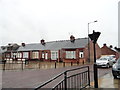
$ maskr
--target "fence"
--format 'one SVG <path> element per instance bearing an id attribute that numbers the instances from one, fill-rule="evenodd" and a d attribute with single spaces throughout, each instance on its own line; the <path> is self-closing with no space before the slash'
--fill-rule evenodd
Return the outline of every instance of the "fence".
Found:
<path id="1" fill-rule="evenodd" d="M 5 70 L 17 70 L 32 69 L 42 69 L 57 68 L 64 67 L 77 65 L 81 65 L 81 63 L 74 63 L 70 62 L 72 63 L 58 62 L 49 62 L 35 61 L 28 61 L 30 62 L 26 61 L 28 62 L 24 61 L 17 61 L 9 60 L 0 64 L 0 69 Z"/>
<path id="2" fill-rule="evenodd" d="M 44 88 L 51 88 L 53 90 L 65 90 L 69 89 L 67 90 L 71 89 L 71 88 L 76 90 L 77 89 L 82 89 L 88 86 L 90 86 L 90 77 L 89 70 L 89 66 L 86 66 L 82 67 L 69 70 L 67 70 L 61 73 L 49 80 L 39 86 L 34 89 L 35 90 L 40 90 Z M 57 79 L 61 80 L 59 81 L 59 83 Z M 57 83 L 55 86 L 56 81 Z M 59 77 L 63 76 L 62 77 L 62 78 Z"/>

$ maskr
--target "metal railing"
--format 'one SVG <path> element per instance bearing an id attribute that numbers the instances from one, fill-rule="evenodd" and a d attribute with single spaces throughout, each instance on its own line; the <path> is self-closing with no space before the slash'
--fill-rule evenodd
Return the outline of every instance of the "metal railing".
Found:
<path id="1" fill-rule="evenodd" d="M 53 90 L 59 90 L 57 89 L 62 90 L 64 90 L 62 89 L 66 90 L 70 88 L 71 90 L 71 88 L 76 89 L 82 89 L 88 87 L 86 86 L 90 86 L 90 79 L 89 66 L 84 66 L 82 67 L 73 69 L 67 70 L 61 73 L 49 80 L 45 82 L 39 86 L 34 89 L 35 90 L 41 90 L 43 88 L 51 88 Z M 58 83 L 52 87 L 52 86 L 47 87 L 47 85 L 51 83 L 53 84 L 55 84 L 51 82 L 54 82 L 55 81 L 55 83 Z M 54 80 L 58 79 L 58 77 L 60 81 L 58 82 Z M 61 78 L 59 77 L 63 76 L 63 78 Z"/>

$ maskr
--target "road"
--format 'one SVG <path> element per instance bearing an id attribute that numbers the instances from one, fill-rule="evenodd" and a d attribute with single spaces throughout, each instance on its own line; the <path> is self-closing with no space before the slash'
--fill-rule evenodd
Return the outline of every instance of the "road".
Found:
<path id="1" fill-rule="evenodd" d="M 66 67 L 54 69 L 48 69 L 44 70 L 42 69 L 38 70 L 40 69 L 34 70 L 25 70 L 21 71 L 23 70 L 16 71 L 10 70 L 12 71 L 8 70 L 10 71 L 4 71 L 2 74 L 2 88 L 33 88 L 39 85 L 55 76 L 61 72 L 62 72 L 69 69 L 80 67 L 81 66 L 74 66 L 70 67 Z M 98 71 L 98 76 L 99 78 L 107 74 L 111 73 L 111 68 L 107 69 L 109 68 L 99 68 Z M 90 67 L 90 71 L 91 83 L 93 80 L 93 65 L 89 65 Z M 84 66 L 86 66 L 85 64 Z"/>

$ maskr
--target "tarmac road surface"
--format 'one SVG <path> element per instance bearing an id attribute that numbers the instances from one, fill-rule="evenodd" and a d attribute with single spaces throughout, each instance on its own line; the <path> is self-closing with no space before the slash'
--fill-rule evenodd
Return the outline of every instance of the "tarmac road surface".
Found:
<path id="1" fill-rule="evenodd" d="M 69 69 L 74 68 L 81 67 L 79 66 L 73 66 L 71 67 L 66 67 L 54 69 L 45 69 L 47 70 L 42 69 L 38 70 L 39 69 L 35 70 L 26 70 L 12 71 L 14 70 L 10 71 L 6 71 L 2 72 L 2 88 L 34 88 L 39 85 L 55 76 L 61 72 L 62 72 Z M 104 85 L 101 83 L 105 82 L 107 83 L 109 79 L 113 82 L 111 82 L 112 84 L 112 86 L 109 82 L 108 84 L 110 84 L 110 88 L 118 88 L 117 85 L 118 83 L 120 86 L 119 80 L 114 80 L 111 74 L 111 68 L 99 68 L 98 71 L 99 83 L 100 87 L 104 87 L 102 88 L 109 87 L 104 84 Z M 93 65 L 89 65 L 90 67 L 90 73 L 91 81 L 91 85 L 93 85 Z M 107 80 L 105 80 L 106 77 Z M 84 66 L 86 66 L 85 64 Z M 105 78 L 103 78 L 104 76 Z"/>

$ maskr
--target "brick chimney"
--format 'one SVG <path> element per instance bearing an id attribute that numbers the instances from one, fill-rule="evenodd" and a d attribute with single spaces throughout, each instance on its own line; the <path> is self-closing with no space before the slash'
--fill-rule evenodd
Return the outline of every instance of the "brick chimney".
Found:
<path id="1" fill-rule="evenodd" d="M 72 34 L 70 37 L 70 40 L 73 44 L 75 42 L 75 38 Z"/>
<path id="2" fill-rule="evenodd" d="M 25 43 L 21 43 L 22 46 L 25 47 Z"/>
<path id="3" fill-rule="evenodd" d="M 45 40 L 43 38 L 41 41 L 42 46 L 43 45 L 45 45 Z"/>

